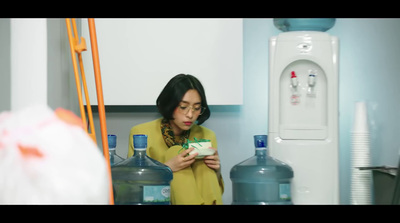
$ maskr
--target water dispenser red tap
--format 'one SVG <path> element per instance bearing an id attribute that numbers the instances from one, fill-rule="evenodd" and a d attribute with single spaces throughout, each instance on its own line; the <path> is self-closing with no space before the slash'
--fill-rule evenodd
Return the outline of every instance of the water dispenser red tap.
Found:
<path id="1" fill-rule="evenodd" d="M 296 75 L 294 71 L 292 71 L 291 74 L 291 84 L 290 86 L 292 93 L 290 100 L 292 105 L 296 105 L 299 104 L 300 100 L 300 95 L 297 88 L 298 84 L 297 76 Z"/>
<path id="2" fill-rule="evenodd" d="M 296 75 L 294 71 L 292 71 L 291 74 L 291 83 L 292 87 L 295 87 L 296 88 L 298 84 L 297 76 Z"/>

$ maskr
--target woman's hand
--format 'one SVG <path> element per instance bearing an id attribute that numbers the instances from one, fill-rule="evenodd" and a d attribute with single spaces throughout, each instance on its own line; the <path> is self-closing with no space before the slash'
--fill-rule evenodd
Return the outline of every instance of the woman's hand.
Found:
<path id="1" fill-rule="evenodd" d="M 217 171 L 220 169 L 220 161 L 217 149 L 210 147 L 210 149 L 214 149 L 216 151 L 213 155 L 207 156 L 204 157 L 204 161 L 205 163 L 208 167 L 213 169 Z"/>
<path id="2" fill-rule="evenodd" d="M 173 172 L 175 172 L 183 169 L 191 165 L 195 160 L 195 157 L 199 154 L 196 152 L 190 155 L 187 155 L 195 148 L 190 148 L 186 150 L 185 150 L 177 155 L 171 159 L 165 162 L 165 165 L 169 166 Z"/>

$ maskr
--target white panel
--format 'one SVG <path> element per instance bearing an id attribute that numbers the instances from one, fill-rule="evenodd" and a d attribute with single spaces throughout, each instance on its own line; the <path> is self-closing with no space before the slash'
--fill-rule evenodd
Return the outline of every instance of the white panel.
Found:
<path id="1" fill-rule="evenodd" d="M 39 104 L 47 104 L 47 23 L 46 19 L 11 19 L 11 49 L 11 110 L 18 110 L 28 106 Z"/>
<path id="2" fill-rule="evenodd" d="M 234 105 L 243 103 L 243 63 L 242 59 L 243 51 L 242 19 L 95 19 L 103 88 L 104 99 L 105 105 L 155 105 L 158 95 L 169 80 L 178 73 L 185 73 L 194 75 L 201 81 L 206 91 L 207 98 L 209 105 Z M 88 51 L 83 53 L 83 57 L 91 104 L 97 104 L 95 89 L 91 50 L 87 19 L 82 19 L 82 36 L 86 39 Z"/>
<path id="3" fill-rule="evenodd" d="M 327 136 L 327 95 L 326 76 L 324 71 L 319 65 L 307 60 L 298 60 L 288 65 L 280 76 L 280 96 L 279 100 L 280 108 L 280 137 L 283 139 L 325 139 Z M 291 83 L 291 74 L 292 70 L 297 76 L 297 86 L 293 87 Z M 310 78 L 309 73 L 315 74 L 313 85 L 309 85 Z"/>

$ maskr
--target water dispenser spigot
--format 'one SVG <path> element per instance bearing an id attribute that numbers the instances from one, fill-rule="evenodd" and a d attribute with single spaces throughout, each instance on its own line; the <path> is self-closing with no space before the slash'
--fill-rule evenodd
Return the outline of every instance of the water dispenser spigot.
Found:
<path id="1" fill-rule="evenodd" d="M 316 72 L 312 70 L 309 71 L 308 81 L 307 96 L 314 97 L 315 97 L 315 93 L 314 89 L 316 82 Z"/>
<path id="2" fill-rule="evenodd" d="M 291 85 L 294 89 L 295 88 L 298 86 L 298 82 L 297 77 L 294 71 L 292 71 L 291 74 Z"/>
<path id="3" fill-rule="evenodd" d="M 291 99 L 290 97 L 291 104 L 295 105 L 299 104 L 300 100 L 300 93 L 298 91 L 298 82 L 296 74 L 293 70 L 291 73 L 291 81 L 290 88 L 292 92 Z"/>
<path id="4" fill-rule="evenodd" d="M 312 69 L 309 73 L 308 84 L 310 87 L 314 87 L 315 85 L 315 80 L 316 82 L 315 78 L 316 76 L 315 71 L 312 71 Z"/>

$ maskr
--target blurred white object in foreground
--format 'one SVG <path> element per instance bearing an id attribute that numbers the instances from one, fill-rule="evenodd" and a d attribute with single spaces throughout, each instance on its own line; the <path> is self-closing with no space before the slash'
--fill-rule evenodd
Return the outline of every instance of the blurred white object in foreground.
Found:
<path id="1" fill-rule="evenodd" d="M 0 204 L 108 204 L 108 177 L 105 159 L 97 146 L 81 126 L 82 120 L 66 109 L 57 109 L 55 112 L 46 106 L 36 106 L 13 112 L 4 112 L 0 114 Z"/>

